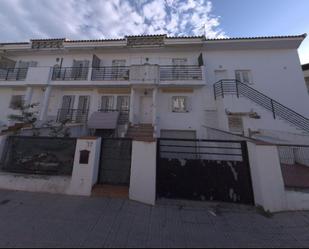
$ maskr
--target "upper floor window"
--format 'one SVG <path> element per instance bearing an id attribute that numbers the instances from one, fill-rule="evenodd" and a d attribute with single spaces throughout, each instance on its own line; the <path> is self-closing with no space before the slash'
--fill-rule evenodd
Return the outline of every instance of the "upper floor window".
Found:
<path id="1" fill-rule="evenodd" d="M 114 109 L 114 96 L 102 96 L 101 101 L 101 110 L 104 111 L 110 111 Z"/>
<path id="2" fill-rule="evenodd" d="M 122 67 L 126 66 L 126 60 L 113 60 L 112 62 L 112 66 L 115 67 Z"/>
<path id="3" fill-rule="evenodd" d="M 188 112 L 188 98 L 184 96 L 176 96 L 172 98 L 172 111 L 175 112 L 179 113 Z"/>
<path id="4" fill-rule="evenodd" d="M 243 83 L 248 84 L 253 84 L 252 75 L 251 71 L 249 70 L 236 70 L 235 72 L 235 76 L 236 80 L 237 80 Z"/>
<path id="5" fill-rule="evenodd" d="M 11 109 L 16 110 L 22 107 L 24 103 L 25 96 L 23 95 L 13 95 L 10 102 L 10 107 Z"/>
<path id="6" fill-rule="evenodd" d="M 19 61 L 16 65 L 17 68 L 26 69 L 28 69 L 30 67 L 37 67 L 38 63 L 39 62 L 33 61 Z"/>

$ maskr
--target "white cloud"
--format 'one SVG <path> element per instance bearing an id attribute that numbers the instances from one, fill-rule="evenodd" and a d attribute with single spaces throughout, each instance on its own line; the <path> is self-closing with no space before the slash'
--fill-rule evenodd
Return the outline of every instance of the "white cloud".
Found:
<path id="1" fill-rule="evenodd" d="M 0 41 L 14 41 L 27 40 L 33 38 L 62 37 L 73 39 L 84 39 L 115 38 L 122 37 L 126 35 L 151 34 L 165 33 L 169 35 L 199 35 L 204 34 L 204 28 L 208 37 L 222 37 L 226 34 L 219 28 L 220 22 L 220 18 L 212 14 L 212 2 L 204 0 L 92 0 L 0 0 Z"/>

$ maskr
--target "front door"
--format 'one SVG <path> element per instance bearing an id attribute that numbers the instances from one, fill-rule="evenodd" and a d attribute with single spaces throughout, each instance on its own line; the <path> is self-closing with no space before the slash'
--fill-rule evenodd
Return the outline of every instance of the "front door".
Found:
<path id="1" fill-rule="evenodd" d="M 152 97 L 141 97 L 140 106 L 140 113 L 141 117 L 140 118 L 140 122 L 144 124 L 150 124 L 152 123 L 153 113 L 153 108 Z"/>

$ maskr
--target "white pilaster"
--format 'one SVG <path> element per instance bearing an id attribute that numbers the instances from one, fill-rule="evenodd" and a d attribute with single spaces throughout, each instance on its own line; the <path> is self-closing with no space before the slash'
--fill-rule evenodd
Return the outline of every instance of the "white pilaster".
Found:
<path id="1" fill-rule="evenodd" d="M 156 125 L 157 121 L 157 94 L 158 90 L 159 89 L 155 88 L 153 90 L 153 125 Z"/>
<path id="2" fill-rule="evenodd" d="M 132 124 L 134 124 L 134 102 L 135 94 L 135 90 L 132 86 L 131 90 L 130 105 L 129 121 Z"/>
<path id="3" fill-rule="evenodd" d="M 33 92 L 33 88 L 31 87 L 27 87 L 25 95 L 25 102 L 24 100 L 25 105 L 30 105 L 32 100 Z"/>
<path id="4" fill-rule="evenodd" d="M 48 110 L 49 103 L 50 97 L 52 91 L 52 87 L 51 86 L 47 86 L 44 93 L 44 97 L 41 109 L 39 120 L 44 121 L 46 119 Z"/>

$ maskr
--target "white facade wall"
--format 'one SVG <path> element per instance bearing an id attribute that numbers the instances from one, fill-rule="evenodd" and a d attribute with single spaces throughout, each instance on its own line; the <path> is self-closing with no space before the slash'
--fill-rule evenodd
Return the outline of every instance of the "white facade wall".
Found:
<path id="1" fill-rule="evenodd" d="M 252 179 L 255 201 L 256 206 L 261 206 L 267 211 L 273 212 L 309 210 L 309 193 L 305 192 L 295 191 L 286 189 L 284 182 L 280 163 L 278 150 L 276 146 L 272 145 L 254 144 L 248 141 L 248 152 L 249 156 Z"/>
<path id="2" fill-rule="evenodd" d="M 56 119 L 58 111 L 61 107 L 63 95 L 75 95 L 75 109 L 77 109 L 78 96 L 91 95 L 90 106 L 90 115 L 99 109 L 102 95 L 109 95 L 99 93 L 99 89 L 103 87 L 119 87 L 136 88 L 134 99 L 133 120 L 139 123 L 140 115 L 140 106 L 139 101 L 140 97 L 147 88 L 151 93 L 153 88 L 159 88 L 157 98 L 156 119 L 159 123 L 159 129 L 165 129 L 196 130 L 199 138 L 206 138 L 204 125 L 228 130 L 227 116 L 225 112 L 227 108 L 235 112 L 256 110 L 263 115 L 261 120 L 244 119 L 245 127 L 253 129 L 275 129 L 291 132 L 299 132 L 296 128 L 283 121 L 278 120 L 274 121 L 271 114 L 249 101 L 236 99 L 220 101 L 215 101 L 212 86 L 216 81 L 215 70 L 226 70 L 226 78 L 235 79 L 235 70 L 251 70 L 254 84 L 251 86 L 284 105 L 309 118 L 309 98 L 296 49 L 238 49 L 210 50 L 207 46 L 185 49 L 179 48 L 134 48 L 129 50 L 125 48 L 105 50 L 96 49 L 67 51 L 62 50 L 56 51 L 36 51 L 31 55 L 25 53 L 9 57 L 17 61 L 38 61 L 38 68 L 29 69 L 29 76 L 25 82 L 4 82 L 6 87 L 0 88 L 0 103 L 3 109 L 0 115 L 0 122 L 6 122 L 7 115 L 13 113 L 8 107 L 11 97 L 15 91 L 26 92 L 26 86 L 36 86 L 40 84 L 41 88 L 35 87 L 32 102 L 43 102 L 44 88 L 48 85 L 53 86 L 46 115 L 46 119 Z M 60 64 L 55 60 L 63 58 L 63 67 L 72 67 L 74 60 L 90 60 L 90 66 L 94 54 L 101 58 L 101 66 L 111 66 L 113 60 L 126 60 L 126 66 L 146 64 L 172 65 L 172 58 L 187 58 L 187 65 L 197 65 L 199 54 L 203 52 L 205 77 L 202 81 L 164 81 L 159 84 L 143 85 L 127 81 L 90 81 L 91 69 L 89 69 L 89 81 L 50 81 L 50 68 L 56 64 Z M 190 100 L 190 113 L 171 113 L 171 100 L 173 96 L 188 96 Z M 194 89 L 193 93 L 184 93 L 180 92 L 164 93 L 159 89 L 162 87 L 174 88 L 181 87 L 187 87 Z M 16 90 L 16 86 L 25 87 Z"/>
<path id="3" fill-rule="evenodd" d="M 306 107 L 309 106 L 309 99 L 298 55 L 297 50 L 283 50 L 270 49 L 266 50 L 259 50 L 207 51 L 203 54 L 206 62 L 207 77 L 209 82 L 216 82 L 215 73 L 214 75 L 215 70 L 227 70 L 227 75 L 229 79 L 235 79 L 235 70 L 251 70 L 254 84 L 250 86 L 282 104 L 290 108 L 307 117 L 309 117 L 309 109 Z"/>
<path id="4" fill-rule="evenodd" d="M 10 104 L 12 96 L 17 95 L 26 95 L 27 89 L 26 87 L 16 87 L 12 88 L 8 87 L 0 87 L 0 105 L 1 109 L 0 114 L 0 126 L 3 124 L 8 124 L 8 120 L 7 117 L 12 114 L 20 114 L 20 112 L 12 109 L 10 108 Z M 42 103 L 43 99 L 43 93 L 44 88 L 40 87 L 34 87 L 31 99 L 31 104 L 35 103 L 39 105 L 37 107 L 32 110 L 36 111 L 40 111 L 40 104 Z"/>

